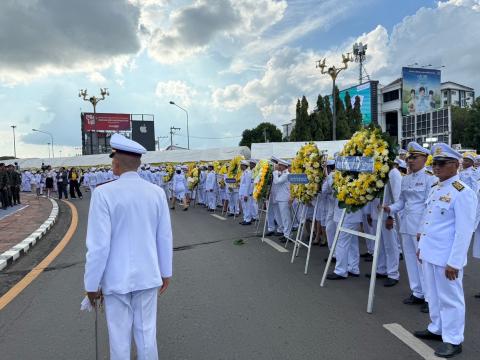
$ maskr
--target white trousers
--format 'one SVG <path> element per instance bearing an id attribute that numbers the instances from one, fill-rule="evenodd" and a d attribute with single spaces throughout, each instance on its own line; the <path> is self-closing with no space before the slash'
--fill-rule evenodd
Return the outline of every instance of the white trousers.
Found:
<path id="1" fill-rule="evenodd" d="M 208 208 L 212 210 L 214 210 L 216 207 L 216 196 L 215 191 L 208 191 L 207 194 Z"/>
<path id="2" fill-rule="evenodd" d="M 465 305 L 463 287 L 463 270 L 460 269 L 457 280 L 450 280 L 445 277 L 445 267 L 439 266 L 423 261 L 423 268 L 425 279 L 425 288 L 429 306 L 429 311 L 431 322 L 428 327 L 429 331 L 438 335 L 442 335 L 443 342 L 450 343 L 456 345 L 461 344 L 464 339 L 465 313 Z"/>
<path id="3" fill-rule="evenodd" d="M 379 252 L 377 266 L 377 273 L 382 274 L 386 274 L 389 278 L 397 280 L 399 279 L 399 253 L 397 235 L 395 228 L 388 230 L 385 227 L 385 221 L 383 221 L 382 225 L 380 242 L 379 247 Z"/>
<path id="4" fill-rule="evenodd" d="M 239 193 L 237 192 L 228 192 L 228 200 L 229 202 L 228 207 L 228 211 L 230 214 L 234 214 L 238 215 L 240 213 L 239 208 Z"/>
<path id="5" fill-rule="evenodd" d="M 290 206 L 288 201 L 279 201 L 278 204 L 278 209 L 281 220 L 282 227 L 284 236 L 289 236 L 291 231 L 292 223 L 292 217 L 290 209 Z"/>
<path id="6" fill-rule="evenodd" d="M 472 256 L 476 258 L 480 258 L 480 225 L 479 225 L 474 233 L 474 238 L 472 250 Z"/>
<path id="7" fill-rule="evenodd" d="M 105 309 L 109 334 L 110 352 L 110 360 L 123 360 L 130 359 L 131 349 L 132 329 L 139 360 L 158 360 L 158 351 L 156 337 L 157 299 L 158 288 L 154 288 L 123 294 L 117 294 L 105 295 Z"/>
<path id="8" fill-rule="evenodd" d="M 360 274 L 359 265 L 359 247 L 358 236 L 350 234 L 340 231 L 335 251 L 336 259 L 336 264 L 334 272 L 338 275 L 345 277 L 347 277 L 349 272 L 356 274 Z M 344 221 L 343 227 L 359 231 L 360 223 L 345 223 Z"/>
<path id="9" fill-rule="evenodd" d="M 336 231 L 337 225 L 337 224 L 333 219 L 333 217 L 329 218 L 327 218 L 326 225 L 326 234 L 327 238 L 328 248 L 331 249 L 334 239 Z"/>
<path id="10" fill-rule="evenodd" d="M 96 185 L 89 185 L 90 191 L 92 194 L 95 189 Z"/>
<path id="11" fill-rule="evenodd" d="M 372 226 L 369 225 L 365 216 L 365 219 L 362 224 L 363 224 L 364 231 L 365 233 L 374 235 L 376 231 L 377 222 L 376 220 L 372 220 Z M 367 249 L 367 253 L 373 255 L 375 246 L 375 241 L 370 239 L 365 239 Z"/>
<path id="12" fill-rule="evenodd" d="M 245 197 L 241 195 L 240 199 L 242 206 L 243 216 L 243 220 L 246 222 L 251 222 L 253 217 L 252 212 L 252 206 L 251 204 L 253 200 L 251 196 L 247 196 L 247 201 L 244 200 Z"/>
<path id="13" fill-rule="evenodd" d="M 200 204 L 204 204 L 205 202 L 205 193 L 204 189 L 199 187 L 197 190 L 198 194 L 198 203 Z"/>
<path id="14" fill-rule="evenodd" d="M 251 195 L 250 199 L 251 197 L 250 209 L 250 213 L 252 217 L 252 219 L 258 219 L 258 203 Z"/>
<path id="15" fill-rule="evenodd" d="M 283 229 L 281 228 L 282 224 L 280 220 L 278 205 L 278 202 L 269 201 L 269 209 L 267 218 L 268 232 L 275 231 L 281 232 Z"/>
<path id="16" fill-rule="evenodd" d="M 413 295 L 419 298 L 425 298 L 424 287 L 423 269 L 417 258 L 418 242 L 415 235 L 401 234 L 403 243 L 404 258 L 407 270 L 410 288 Z"/>

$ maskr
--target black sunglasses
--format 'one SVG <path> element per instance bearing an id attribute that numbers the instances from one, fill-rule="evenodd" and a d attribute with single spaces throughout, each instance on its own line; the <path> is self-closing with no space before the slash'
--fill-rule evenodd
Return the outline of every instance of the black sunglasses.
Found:
<path id="1" fill-rule="evenodd" d="M 432 167 L 444 167 L 446 164 L 456 162 L 453 160 L 433 160 L 432 165 Z"/>

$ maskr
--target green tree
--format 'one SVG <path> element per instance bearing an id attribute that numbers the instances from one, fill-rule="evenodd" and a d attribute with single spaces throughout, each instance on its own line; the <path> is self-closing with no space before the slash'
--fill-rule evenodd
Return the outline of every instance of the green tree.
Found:
<path id="1" fill-rule="evenodd" d="M 274 124 L 267 122 L 263 122 L 256 127 L 252 129 L 248 129 L 244 130 L 242 134 L 242 138 L 239 144 L 241 146 L 247 146 L 250 148 L 252 143 L 264 143 L 266 139 L 268 143 L 269 142 L 282 142 L 282 134 L 281 130 L 277 128 Z"/>
<path id="2" fill-rule="evenodd" d="M 335 94 L 336 116 L 336 134 L 337 140 L 342 140 L 351 138 L 351 131 L 348 122 L 343 101 L 339 98 L 339 91 L 337 87 L 335 87 Z"/>
<path id="3" fill-rule="evenodd" d="M 330 100 L 330 95 L 329 97 L 328 95 L 324 97 L 324 104 L 325 110 L 324 110 L 326 118 L 326 126 L 327 130 L 325 133 L 326 137 L 325 140 L 332 140 L 332 136 L 333 134 L 332 130 L 333 118 Z"/>
<path id="4" fill-rule="evenodd" d="M 302 99 L 297 101 L 296 110 L 296 115 L 295 124 L 290 137 L 290 141 L 307 141 L 312 140 L 312 128 L 311 119 L 308 113 L 308 102 L 305 96 L 303 96 Z"/>

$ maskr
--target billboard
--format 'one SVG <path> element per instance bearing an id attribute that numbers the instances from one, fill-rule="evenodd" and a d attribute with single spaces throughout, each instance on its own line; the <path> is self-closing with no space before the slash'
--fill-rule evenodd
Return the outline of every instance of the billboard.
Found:
<path id="1" fill-rule="evenodd" d="M 132 140 L 136 141 L 145 147 L 147 151 L 155 151 L 155 138 L 154 121 L 132 121 Z"/>
<path id="2" fill-rule="evenodd" d="M 131 115 L 129 114 L 98 113 L 81 113 L 82 124 L 83 132 L 98 131 L 128 131 L 131 129 L 130 125 L 130 121 Z"/>
<path id="3" fill-rule="evenodd" d="M 369 125 L 373 120 L 377 113 L 376 104 L 376 87 L 377 83 L 372 81 L 373 82 L 368 82 L 339 91 L 339 96 L 341 100 L 345 103 L 345 98 L 347 91 L 351 98 L 351 104 L 353 108 L 355 102 L 355 98 L 358 96 L 360 100 L 360 107 L 362 115 L 362 121 L 364 125 Z M 329 95 L 330 107 L 332 103 L 332 96 Z"/>
<path id="4" fill-rule="evenodd" d="M 403 67 L 402 70 L 403 85 L 402 94 L 402 111 L 403 115 L 413 115 L 417 113 L 424 113 L 436 110 L 441 107 L 441 70 L 418 68 Z"/>

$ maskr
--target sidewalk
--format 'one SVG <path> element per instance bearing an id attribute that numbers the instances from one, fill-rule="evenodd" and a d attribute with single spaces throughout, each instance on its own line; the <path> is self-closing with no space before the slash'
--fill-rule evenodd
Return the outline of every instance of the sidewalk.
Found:
<path id="1" fill-rule="evenodd" d="M 6 210 L 0 210 L 0 254 L 8 250 L 26 238 L 41 226 L 48 218 L 52 210 L 52 204 L 49 199 L 42 197 L 38 199 L 34 195 L 22 193 L 21 198 L 22 204 Z"/>

